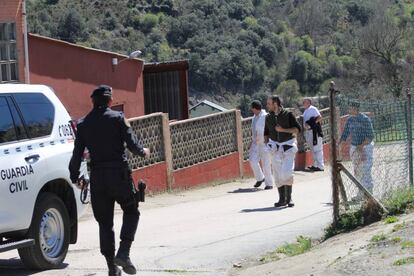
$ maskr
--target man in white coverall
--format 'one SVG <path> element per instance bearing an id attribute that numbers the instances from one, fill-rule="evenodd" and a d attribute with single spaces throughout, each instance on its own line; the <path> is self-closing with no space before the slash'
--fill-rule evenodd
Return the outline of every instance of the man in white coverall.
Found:
<path id="1" fill-rule="evenodd" d="M 264 181 L 265 185 L 265 190 L 273 189 L 273 178 L 272 173 L 270 153 L 266 150 L 266 146 L 264 142 L 264 137 L 265 119 L 267 114 L 265 110 L 262 109 L 262 104 L 258 101 L 253 101 L 251 104 L 251 110 L 254 114 L 252 121 L 252 141 L 249 153 L 249 158 L 250 164 L 257 182 L 254 186 L 256 188 L 260 187 Z M 259 165 L 261 161 L 262 167 Z"/>
<path id="2" fill-rule="evenodd" d="M 303 115 L 303 119 L 305 132 L 305 136 L 306 142 L 310 148 L 313 158 L 313 166 L 309 167 L 309 170 L 314 171 L 324 171 L 323 141 L 322 131 L 320 122 L 322 121 L 322 117 L 319 111 L 312 103 L 310 99 L 306 99 L 302 102 L 305 109 Z"/>

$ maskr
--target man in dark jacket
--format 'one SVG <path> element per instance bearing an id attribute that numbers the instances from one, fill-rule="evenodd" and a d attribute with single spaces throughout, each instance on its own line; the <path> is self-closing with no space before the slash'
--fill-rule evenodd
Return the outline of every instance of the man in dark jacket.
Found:
<path id="1" fill-rule="evenodd" d="M 151 152 L 139 143 L 123 113 L 111 110 L 112 96 L 112 87 L 101 85 L 93 91 L 91 96 L 93 104 L 93 110 L 78 122 L 75 145 L 69 167 L 71 180 L 80 186 L 84 185 L 79 178 L 79 170 L 85 147 L 89 150 L 91 161 L 91 201 L 94 216 L 99 225 L 99 230 L 101 253 L 105 256 L 109 270 L 109 275 L 122 275 L 117 265 L 122 266 L 124 271 L 129 274 L 136 274 L 136 270 L 129 257 L 129 252 L 137 229 L 139 218 L 138 204 L 135 200 L 131 173 L 128 166 L 125 145 L 133 154 L 148 158 Z M 121 240 L 119 249 L 115 258 L 115 240 L 113 228 L 114 206 L 115 201 L 119 204 L 123 211 L 123 222 L 120 236 Z"/>
<path id="2" fill-rule="evenodd" d="M 279 201 L 273 205 L 276 207 L 281 207 L 286 206 L 291 207 L 295 206 L 292 200 L 292 186 L 294 181 L 293 172 L 294 174 L 295 156 L 298 149 L 297 147 L 296 136 L 301 130 L 301 127 L 293 113 L 283 108 L 281 100 L 278 96 L 272 96 L 268 98 L 267 106 L 269 113 L 266 117 L 264 134 L 268 149 L 271 153 L 272 157 L 272 165 L 274 180 L 279 192 Z"/>

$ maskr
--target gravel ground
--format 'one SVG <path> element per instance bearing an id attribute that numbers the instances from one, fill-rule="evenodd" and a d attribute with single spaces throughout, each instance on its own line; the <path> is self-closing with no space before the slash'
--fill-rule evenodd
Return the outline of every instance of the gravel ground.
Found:
<path id="1" fill-rule="evenodd" d="M 336 236 L 316 246 L 310 251 L 304 254 L 293 257 L 285 258 L 275 262 L 258 265 L 259 262 L 247 264 L 251 266 L 238 269 L 233 269 L 232 275 L 329 275 L 408 275 L 414 275 L 414 263 L 402 265 L 395 265 L 395 261 L 407 258 L 414 257 L 414 213 L 398 217 L 398 222 L 387 224 L 383 222 L 379 222 L 353 232 Z"/>

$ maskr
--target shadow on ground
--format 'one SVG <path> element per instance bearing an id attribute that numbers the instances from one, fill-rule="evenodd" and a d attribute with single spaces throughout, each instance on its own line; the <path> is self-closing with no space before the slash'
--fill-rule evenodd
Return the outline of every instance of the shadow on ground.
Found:
<path id="1" fill-rule="evenodd" d="M 233 191 L 229 191 L 228 193 L 249 193 L 262 191 L 262 189 L 254 188 L 240 188 L 238 189 L 237 189 Z"/>
<path id="2" fill-rule="evenodd" d="M 11 258 L 13 259 L 0 259 L 0 276 L 12 275 L 15 276 L 24 276 L 40 274 L 43 271 L 39 270 L 30 270 L 26 268 L 23 264 L 20 259 L 16 258 Z M 69 265 L 65 263 L 63 264 L 62 264 L 58 270 L 63 269 L 64 269 Z"/>
<path id="3" fill-rule="evenodd" d="M 279 211 L 287 208 L 287 206 L 283 207 L 269 207 L 259 208 L 249 209 L 245 209 L 241 210 L 242 213 L 246 213 L 259 212 L 264 212 Z"/>

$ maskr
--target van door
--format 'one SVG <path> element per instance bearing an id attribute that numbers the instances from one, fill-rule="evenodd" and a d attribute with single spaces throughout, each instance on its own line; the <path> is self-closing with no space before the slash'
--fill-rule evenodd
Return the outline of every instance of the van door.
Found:
<path id="1" fill-rule="evenodd" d="M 8 232 L 22 229 L 23 221 L 21 214 L 27 212 L 26 205 L 27 199 L 36 195 L 30 194 L 30 179 L 34 173 L 33 163 L 35 158 L 27 159 L 27 146 L 23 145 L 29 143 L 29 141 L 20 117 L 15 107 L 11 98 L 6 96 L 0 96 L 0 233 Z"/>
<path id="2" fill-rule="evenodd" d="M 16 114 L 13 118 L 18 117 L 23 127 L 28 139 L 24 140 L 19 140 L 18 144 L 20 156 L 13 157 L 14 162 L 12 167 L 21 168 L 20 181 L 10 188 L 11 200 L 19 202 L 17 208 L 9 208 L 14 216 L 13 220 L 15 221 L 14 228 L 20 230 L 29 228 L 34 210 L 37 197 L 42 187 L 50 180 L 48 173 L 49 169 L 47 157 L 49 152 L 54 150 L 56 143 L 51 136 L 55 114 L 55 109 L 53 105 L 45 95 L 41 93 L 11 93 L 9 98 L 11 101 L 9 105 L 12 115 Z M 12 153 L 18 151 L 12 149 Z"/>

